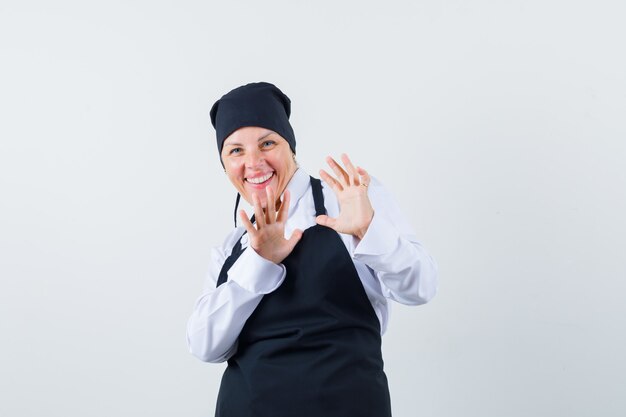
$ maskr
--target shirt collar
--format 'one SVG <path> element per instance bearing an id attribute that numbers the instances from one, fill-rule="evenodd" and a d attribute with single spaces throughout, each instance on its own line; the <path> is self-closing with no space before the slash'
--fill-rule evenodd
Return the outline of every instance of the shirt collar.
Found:
<path id="1" fill-rule="evenodd" d="M 290 191 L 290 196 L 289 213 L 295 212 L 292 210 L 299 200 L 305 194 L 308 189 L 310 182 L 310 176 L 301 168 L 297 168 L 292 177 L 286 188 Z"/>

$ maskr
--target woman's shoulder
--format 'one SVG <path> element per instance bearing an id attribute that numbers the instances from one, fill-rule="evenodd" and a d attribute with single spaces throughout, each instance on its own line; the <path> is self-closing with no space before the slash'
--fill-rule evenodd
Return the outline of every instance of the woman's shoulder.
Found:
<path id="1" fill-rule="evenodd" d="M 229 254 L 233 247 L 241 238 L 245 231 L 245 228 L 242 226 L 237 226 L 230 231 L 223 240 L 221 244 L 215 247 L 215 248 L 223 251 Z"/>

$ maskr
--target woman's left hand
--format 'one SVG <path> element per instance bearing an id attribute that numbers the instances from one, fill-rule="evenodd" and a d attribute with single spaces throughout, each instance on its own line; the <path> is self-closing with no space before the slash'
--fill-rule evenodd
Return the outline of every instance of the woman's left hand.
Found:
<path id="1" fill-rule="evenodd" d="M 345 167 L 344 170 L 331 156 L 327 157 L 326 161 L 337 177 L 332 176 L 324 170 L 320 170 L 320 176 L 332 188 L 338 199 L 340 211 L 338 217 L 332 218 L 326 215 L 316 217 L 317 224 L 329 227 L 340 233 L 350 234 L 362 240 L 373 218 L 374 212 L 367 194 L 367 187 L 370 182 L 370 176 L 362 167 L 355 168 L 346 154 L 342 154 L 341 159 Z"/>

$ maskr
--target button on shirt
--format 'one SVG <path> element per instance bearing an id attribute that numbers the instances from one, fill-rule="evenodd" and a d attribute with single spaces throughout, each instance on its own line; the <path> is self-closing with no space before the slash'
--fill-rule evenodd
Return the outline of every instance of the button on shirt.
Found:
<path id="1" fill-rule="evenodd" d="M 435 294 L 437 289 L 437 266 L 417 240 L 410 225 L 387 190 L 373 177 L 368 188 L 368 196 L 374 210 L 372 221 L 362 241 L 351 235 L 339 234 L 353 261 L 368 298 L 380 322 L 381 333 L 385 332 L 389 316 L 388 298 L 409 306 L 427 303 Z M 220 246 L 212 249 L 209 269 L 202 294 L 198 299 L 187 325 L 187 341 L 191 353 L 203 361 L 212 362 L 222 362 L 231 357 L 237 350 L 237 339 L 248 317 L 252 314 L 264 295 L 273 291 L 281 285 L 286 275 L 285 266 L 267 260 L 259 255 L 251 247 L 245 250 L 228 272 L 228 281 L 216 288 L 221 268 L 236 242 L 241 238 L 242 247 L 246 248 L 250 242 L 243 226 L 234 229 Z M 287 187 L 292 194 L 285 229 L 285 238 L 290 237 L 294 229 L 305 230 L 315 224 L 315 208 L 308 174 L 301 168 L 296 170 Z M 339 213 L 339 204 L 331 187 L 322 181 L 325 206 L 329 217 L 337 217 Z"/>

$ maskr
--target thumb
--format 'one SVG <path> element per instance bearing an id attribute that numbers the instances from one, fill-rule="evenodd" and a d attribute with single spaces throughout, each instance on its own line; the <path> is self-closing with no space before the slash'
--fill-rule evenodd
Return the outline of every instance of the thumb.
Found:
<path id="1" fill-rule="evenodd" d="M 316 223 L 320 225 L 332 228 L 334 228 L 335 222 L 336 224 L 336 219 L 330 217 L 326 215 L 321 215 L 316 217 Z"/>
<path id="2" fill-rule="evenodd" d="M 288 240 L 288 244 L 290 251 L 294 248 L 301 238 L 303 234 L 303 231 L 299 229 L 295 229 L 292 233 L 292 234 Z"/>

